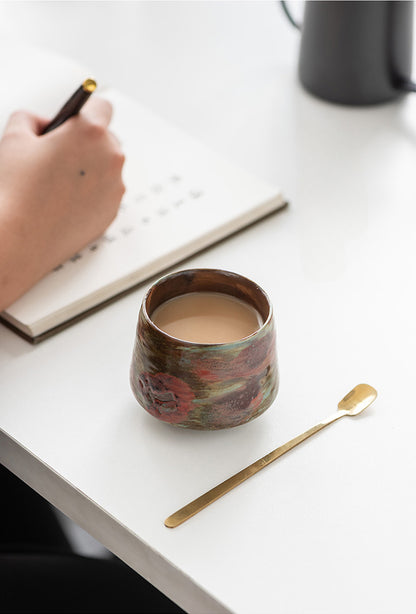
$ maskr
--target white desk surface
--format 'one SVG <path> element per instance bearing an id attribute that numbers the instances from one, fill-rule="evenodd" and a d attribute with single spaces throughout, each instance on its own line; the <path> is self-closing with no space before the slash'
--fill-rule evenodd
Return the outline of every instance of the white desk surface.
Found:
<path id="1" fill-rule="evenodd" d="M 277 314 L 281 388 L 275 404 L 254 423 L 220 433 L 182 431 L 156 421 L 137 405 L 129 389 L 128 372 L 138 309 L 145 287 L 35 348 L 0 326 L 0 391 L 1 461 L 190 613 L 281 614 L 376 614 L 414 611 L 414 552 L 416 545 L 415 447 L 416 413 L 414 399 L 416 321 L 415 275 L 416 247 L 416 100 L 411 94 L 401 102 L 368 109 L 343 108 L 321 102 L 302 91 L 295 74 L 298 37 L 274 3 L 0 3 L 0 29 L 88 62 L 97 73 L 258 175 L 281 184 L 291 207 L 187 262 L 186 266 L 220 267 L 235 270 L 257 280 L 271 296 Z M 358 382 L 368 382 L 380 391 L 375 405 L 360 417 L 342 419 L 175 530 L 165 528 L 163 519 L 179 507 L 333 411 L 341 397 Z"/>

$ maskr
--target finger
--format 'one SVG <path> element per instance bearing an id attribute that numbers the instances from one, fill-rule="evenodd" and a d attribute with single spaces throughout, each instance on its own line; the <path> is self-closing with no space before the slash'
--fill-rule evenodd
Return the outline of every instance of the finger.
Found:
<path id="1" fill-rule="evenodd" d="M 112 113 L 112 107 L 111 103 L 104 99 L 97 97 L 91 97 L 85 105 L 81 113 L 85 117 L 90 121 L 107 127 L 111 121 Z"/>
<path id="2" fill-rule="evenodd" d="M 4 134 L 15 132 L 30 132 L 36 135 L 40 135 L 49 122 L 49 120 L 25 111 L 19 110 L 11 114 L 5 127 Z"/>
<path id="3" fill-rule="evenodd" d="M 122 144 L 120 140 L 117 135 L 112 132 L 113 131 L 108 131 L 109 138 L 110 138 L 116 147 L 120 150 L 122 149 Z"/>

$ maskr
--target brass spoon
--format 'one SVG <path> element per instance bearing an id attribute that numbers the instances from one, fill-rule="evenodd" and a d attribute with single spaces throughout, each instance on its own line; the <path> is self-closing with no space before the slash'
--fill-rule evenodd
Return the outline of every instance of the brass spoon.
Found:
<path id="1" fill-rule="evenodd" d="M 368 384 L 359 384 L 350 391 L 338 404 L 338 410 L 320 423 L 266 455 L 188 504 L 177 511 L 165 520 L 165 527 L 175 528 L 241 483 L 280 457 L 287 452 L 325 427 L 344 416 L 356 416 L 367 408 L 377 398 L 377 391 Z"/>

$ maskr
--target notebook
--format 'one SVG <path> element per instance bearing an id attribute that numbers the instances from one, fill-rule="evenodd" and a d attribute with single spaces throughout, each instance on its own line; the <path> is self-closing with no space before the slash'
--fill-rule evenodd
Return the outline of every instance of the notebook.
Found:
<path id="1" fill-rule="evenodd" d="M 278 186 L 270 185 L 240 169 L 150 110 L 115 89 L 107 88 L 98 92 L 113 103 L 114 112 L 111 129 L 121 141 L 126 158 L 124 173 L 125 193 L 117 217 L 102 237 L 77 253 L 57 267 L 1 314 L 2 321 L 31 342 L 36 343 L 123 295 L 148 279 L 261 218 L 283 207 L 285 201 Z M 52 116 L 84 79 L 93 75 L 68 60 L 34 48 L 30 53 L 16 49 L 12 67 L 8 66 L 8 80 L 16 79 L 16 88 L 10 88 L 14 97 L 0 103 L 0 129 L 13 108 L 24 107 L 47 116 Z M 17 80 L 25 83 L 25 88 L 18 87 Z M 22 77 L 28 73 L 28 82 Z"/>

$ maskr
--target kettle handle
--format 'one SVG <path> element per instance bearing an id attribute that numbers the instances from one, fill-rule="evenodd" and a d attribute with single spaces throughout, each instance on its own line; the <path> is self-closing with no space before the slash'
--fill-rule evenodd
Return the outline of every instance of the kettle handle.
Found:
<path id="1" fill-rule="evenodd" d="M 404 79 L 400 79 L 395 83 L 394 87 L 399 90 L 406 92 L 416 92 L 416 83 L 410 80 Z M 301 30 L 303 26 L 299 22 L 295 20 L 288 7 L 286 0 L 280 0 L 280 4 L 286 16 L 289 21 L 296 29 Z"/>
<path id="2" fill-rule="evenodd" d="M 396 85 L 397 89 L 401 90 L 405 92 L 416 92 L 416 83 L 410 80 L 406 80 L 402 79 Z"/>
<path id="3" fill-rule="evenodd" d="M 296 29 L 301 30 L 301 24 L 298 23 L 293 17 L 289 9 L 285 0 L 280 0 L 280 4 L 286 16 L 289 21 Z"/>

